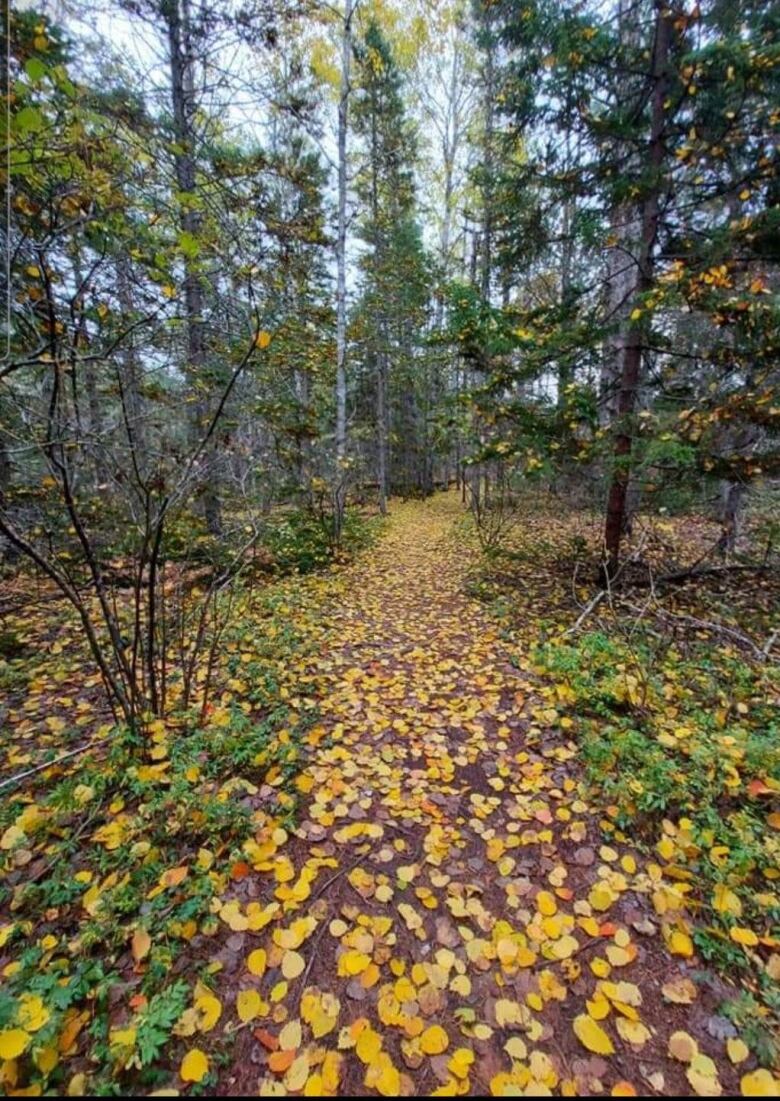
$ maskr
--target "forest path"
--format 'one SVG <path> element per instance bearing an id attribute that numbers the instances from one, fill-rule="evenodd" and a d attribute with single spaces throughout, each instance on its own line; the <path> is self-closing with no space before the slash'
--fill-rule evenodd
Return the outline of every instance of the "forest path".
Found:
<path id="1" fill-rule="evenodd" d="M 238 961 L 231 967 L 235 993 L 256 989 L 264 1002 L 258 1017 L 239 1033 L 234 1059 L 220 1079 L 220 1093 L 288 1092 L 347 1095 L 516 1094 L 681 1093 L 709 1090 L 715 1060 L 723 1090 L 739 1089 L 736 1071 L 725 1058 L 724 1038 L 713 1039 L 705 1029 L 719 997 L 716 988 L 697 993 L 688 977 L 690 964 L 667 947 L 674 922 L 662 933 L 652 901 L 670 890 L 628 843 L 603 844 L 599 808 L 588 806 L 580 791 L 575 747 L 548 701 L 510 662 L 510 649 L 486 611 L 462 592 L 470 555 L 456 533 L 462 510 L 455 493 L 423 503 L 394 504 L 386 535 L 342 575 L 331 603 L 333 641 L 318 665 L 326 684 L 315 748 L 300 785 L 307 792 L 297 831 L 286 838 L 278 829 L 255 853 L 254 872 L 235 886 L 238 901 L 281 902 L 284 912 L 268 918 L 268 927 L 232 938 L 238 959 L 259 946 L 251 971 Z M 699 1050 L 668 1056 L 668 1037 L 677 1029 L 695 1034 Z"/>

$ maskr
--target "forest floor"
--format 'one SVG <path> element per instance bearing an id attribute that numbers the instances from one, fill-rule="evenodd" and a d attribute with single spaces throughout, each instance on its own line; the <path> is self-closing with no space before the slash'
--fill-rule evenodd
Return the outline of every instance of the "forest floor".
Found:
<path id="1" fill-rule="evenodd" d="M 634 843 L 586 783 L 573 721 L 560 701 L 566 694 L 534 671 L 529 655 L 536 627 L 521 644 L 484 605 L 465 595 L 477 554 L 460 531 L 462 507 L 452 492 L 425 503 L 396 503 L 382 537 L 350 565 L 308 582 L 314 649 L 285 672 L 317 700 L 318 719 L 307 735 L 305 764 L 294 780 L 300 802 L 294 824 L 256 812 L 256 829 L 211 898 L 212 925 L 189 930 L 184 955 L 200 963 L 192 1004 L 178 1016 L 154 1086 L 231 1095 L 431 1095 L 752 1094 L 777 1095 L 778 1082 L 719 1009 L 736 987 L 697 955 L 686 910 L 687 878 L 645 844 Z M 155 957 L 155 943 L 137 929 L 121 963 L 126 979 L 109 994 L 111 1033 L 107 1054 L 124 1074 L 136 1068 L 140 1031 L 129 1015 L 149 1006 L 137 988 Z M 19 1059 L 49 1014 L 33 980 L 23 1011 L 0 1035 L 6 1091 L 24 1088 Z M 180 866 L 164 874 L 148 897 L 192 883 L 196 868 L 212 866 L 184 825 Z M 59 1056 L 75 1054 L 76 1088 L 89 1086 L 90 1063 L 79 1063 L 73 1015 L 70 1035 Z M 741 929 L 731 948 L 771 953 L 777 942 Z M 49 909 L 40 920 L 55 943 L 57 913 Z M 533 593 L 516 592 L 516 612 L 531 611 Z M 110 868 L 112 845 L 103 835 L 102 875 Z M 13 911 L 0 943 L 12 940 Z M 99 892 L 84 907 L 94 915 Z"/>
<path id="2" fill-rule="evenodd" d="M 282 1085 L 356 1096 L 367 1087 L 391 1095 L 541 1093 L 738 1093 L 740 1077 L 711 1018 L 728 990 L 713 975 L 696 987 L 697 960 L 673 955 L 659 932 L 665 885 L 660 869 L 628 843 L 603 844 L 603 808 L 584 800 L 576 747 L 542 684 L 519 671 L 493 617 L 463 593 L 470 560 L 453 530 L 462 512 L 452 493 L 425 504 L 396 505 L 389 529 L 377 547 L 351 568 L 332 621 L 335 634 L 321 709 L 326 737 L 307 768 L 313 791 L 297 832 L 281 848 L 297 875 L 322 857 L 338 861 L 301 905 L 284 903 L 291 920 L 274 935 L 260 987 L 270 997 L 286 959 L 283 944 L 294 945 L 305 963 L 278 1002 L 284 1027 L 244 1032 L 219 1085 L 226 1094 Z M 267 877 L 253 875 L 242 882 L 241 901 L 268 895 Z M 255 985 L 237 951 L 232 979 L 236 989 Z M 689 941 L 681 930 L 679 947 L 688 957 Z"/>

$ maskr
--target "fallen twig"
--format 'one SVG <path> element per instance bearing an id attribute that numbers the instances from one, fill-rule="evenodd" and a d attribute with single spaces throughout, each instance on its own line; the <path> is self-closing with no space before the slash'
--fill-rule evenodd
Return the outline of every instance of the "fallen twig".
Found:
<path id="1" fill-rule="evenodd" d="M 53 767 L 64 760 L 85 752 L 94 747 L 104 743 L 109 740 L 110 735 L 101 738 L 73 750 L 67 752 L 52 760 L 26 770 L 0 782 L 0 790 L 12 785 L 28 777 L 37 773 Z"/>
<path id="2" fill-rule="evenodd" d="M 672 623 L 677 622 L 699 630 L 704 630 L 723 635 L 751 651 L 758 657 L 765 659 L 767 654 L 749 636 L 738 630 L 716 622 L 700 619 L 696 617 L 682 613 L 675 613 L 660 609 L 656 609 L 648 613 L 658 619 Z M 642 609 L 637 605 L 629 604 L 627 605 L 633 612 L 642 613 Z"/>
<path id="3" fill-rule="evenodd" d="M 780 635 L 780 628 L 775 628 L 770 634 L 761 651 L 766 661 L 769 657 L 770 652 L 773 647 L 775 642 Z"/>
<path id="4" fill-rule="evenodd" d="M 741 572 L 752 572 L 761 573 L 769 569 L 766 563 L 750 564 L 737 564 L 700 568 L 692 567 L 664 574 L 655 578 L 655 584 L 678 584 L 690 580 L 695 580 L 706 577 Z"/>
<path id="5" fill-rule="evenodd" d="M 591 600 L 585 607 L 574 624 L 563 633 L 569 635 L 575 633 L 584 621 L 595 609 L 608 594 L 608 589 L 601 589 Z"/>
<path id="6" fill-rule="evenodd" d="M 311 897 L 311 903 L 317 899 L 337 880 L 343 875 L 357 867 L 365 858 L 365 852 L 351 864 L 346 865 L 324 883 Z"/>

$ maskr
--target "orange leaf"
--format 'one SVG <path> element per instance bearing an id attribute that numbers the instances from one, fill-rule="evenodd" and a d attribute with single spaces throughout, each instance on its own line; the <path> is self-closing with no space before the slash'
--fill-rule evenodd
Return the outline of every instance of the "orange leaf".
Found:
<path id="1" fill-rule="evenodd" d="M 149 953 L 151 946 L 151 938 L 148 932 L 142 929 L 137 929 L 132 938 L 132 951 L 133 957 L 137 963 L 142 961 Z"/>
<path id="2" fill-rule="evenodd" d="M 180 866 L 169 870 L 165 872 L 162 881 L 164 886 L 168 888 L 180 885 L 188 877 L 188 868 L 185 866 Z"/>
<path id="3" fill-rule="evenodd" d="M 762 795 L 772 795 L 772 790 L 761 779 L 753 779 L 748 785 L 747 791 L 750 796 L 755 797 Z"/>
<path id="4" fill-rule="evenodd" d="M 282 1074 L 288 1070 L 294 1060 L 297 1053 L 295 1049 L 285 1051 L 275 1051 L 270 1055 L 268 1063 L 270 1069 L 275 1073 Z"/>
<path id="5" fill-rule="evenodd" d="M 279 1044 L 278 1037 L 266 1029 L 259 1028 L 254 1030 L 254 1037 L 269 1051 L 274 1052 L 278 1050 Z"/>

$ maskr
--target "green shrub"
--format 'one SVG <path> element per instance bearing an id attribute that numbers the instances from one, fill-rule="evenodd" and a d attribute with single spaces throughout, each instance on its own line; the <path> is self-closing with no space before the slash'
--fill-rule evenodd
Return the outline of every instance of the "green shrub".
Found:
<path id="1" fill-rule="evenodd" d="M 272 521 L 268 526 L 264 541 L 266 547 L 272 556 L 277 570 L 281 573 L 308 573 L 325 567 L 332 562 L 336 554 L 333 517 L 330 513 L 320 514 L 310 509 L 302 508 L 288 512 Z M 340 551 L 349 556 L 368 545 L 374 537 L 377 525 L 377 520 L 366 518 L 356 510 L 349 510 L 344 517 Z"/>
<path id="2" fill-rule="evenodd" d="M 725 650 L 697 649 L 683 657 L 673 645 L 660 652 L 634 639 L 631 644 L 595 631 L 571 641 L 558 640 L 535 648 L 534 670 L 554 683 L 557 702 L 568 709 L 580 740 L 587 779 L 616 808 L 615 823 L 634 838 L 655 844 L 663 833 L 662 819 L 675 824 L 675 863 L 694 873 L 702 890 L 724 881 L 741 893 L 747 908 L 756 907 L 756 886 L 771 884 L 780 854 L 780 843 L 766 821 L 772 805 L 765 792 L 780 789 L 780 722 L 768 682 L 777 672 L 752 664 Z"/>

